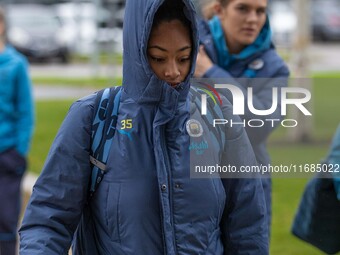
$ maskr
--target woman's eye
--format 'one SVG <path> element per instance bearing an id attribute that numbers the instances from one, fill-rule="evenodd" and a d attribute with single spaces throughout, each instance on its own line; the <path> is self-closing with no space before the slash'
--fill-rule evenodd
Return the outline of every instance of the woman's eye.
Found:
<path id="1" fill-rule="evenodd" d="M 182 63 L 186 63 L 184 62 L 190 61 L 190 57 L 183 57 L 185 58 L 181 58 L 180 61 Z"/>
<path id="2" fill-rule="evenodd" d="M 238 6 L 237 9 L 238 11 L 243 12 L 247 12 L 247 7 L 245 6 Z"/>
<path id="3" fill-rule="evenodd" d="M 261 15 L 266 13 L 266 10 L 264 9 L 259 9 L 258 11 L 257 9 L 257 14 L 261 14 Z"/>
<path id="4" fill-rule="evenodd" d="M 151 56 L 150 59 L 151 57 L 152 61 L 159 62 L 163 62 L 164 60 L 164 58 L 154 57 Z"/>

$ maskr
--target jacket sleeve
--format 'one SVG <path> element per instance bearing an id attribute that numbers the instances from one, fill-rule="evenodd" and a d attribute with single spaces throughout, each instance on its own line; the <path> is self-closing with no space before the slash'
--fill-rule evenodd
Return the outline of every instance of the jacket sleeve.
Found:
<path id="1" fill-rule="evenodd" d="M 20 237 L 20 255 L 35 255 L 42 254 L 56 255 L 67 254 L 85 202 L 87 197 L 87 190 L 90 178 L 91 170 L 89 160 L 89 153 L 93 110 L 93 106 L 85 100 L 73 104 L 62 125 L 54 141 L 49 153 L 42 172 L 33 188 L 33 192 L 27 207 L 21 227 L 19 231 Z"/>
<path id="2" fill-rule="evenodd" d="M 340 125 L 339 125 L 333 138 L 329 153 L 326 162 L 330 164 L 333 164 L 333 170 L 332 174 L 334 179 L 334 185 L 338 200 L 340 201 L 340 171 L 339 167 L 340 163 Z"/>
<path id="3" fill-rule="evenodd" d="M 19 62 L 16 78 L 16 88 L 17 92 L 16 101 L 16 110 L 17 114 L 16 118 L 17 120 L 16 124 L 17 142 L 16 141 L 17 146 L 16 150 L 22 155 L 26 155 L 28 151 L 31 137 L 33 132 L 34 120 L 34 108 L 32 95 L 31 88 L 31 84 L 28 72 L 27 62 L 23 60 Z"/>
<path id="4" fill-rule="evenodd" d="M 222 237 L 225 255 L 265 255 L 269 254 L 268 248 L 269 244 L 266 214 L 266 208 L 265 199 L 260 176 L 257 174 L 252 174 L 247 176 L 235 173 L 237 178 L 233 178 L 226 176 L 222 180 L 226 194 L 226 203 L 221 223 Z M 249 140 L 243 127 L 226 127 L 226 136 L 227 138 L 222 161 L 222 165 L 229 165 L 236 166 L 238 171 L 245 166 L 256 166 L 257 162 Z M 223 104 L 223 113 L 226 118 L 232 118 L 236 121 L 239 121 L 237 116 L 232 115 L 232 107 L 230 103 L 227 99 Z"/>
<path id="5" fill-rule="evenodd" d="M 269 255 L 269 240 L 265 214 L 266 210 L 263 189 L 260 179 L 240 178 L 238 179 L 223 179 L 223 183 L 226 193 L 226 205 L 221 223 L 222 234 L 222 238 L 224 246 L 224 255 Z"/>
<path id="6" fill-rule="evenodd" d="M 238 79 L 234 78 L 228 71 L 214 64 L 205 74 L 203 78 L 225 78 L 229 83 L 238 87 L 243 93 L 245 101 L 245 110 L 244 115 L 240 117 L 245 120 L 256 119 L 262 120 L 264 124 L 261 128 L 252 128 L 247 125 L 247 133 L 251 141 L 258 143 L 264 141 L 278 124 L 279 124 L 283 117 L 281 115 L 281 101 L 280 92 L 281 88 L 287 86 L 289 72 L 286 66 L 282 65 L 271 78 L 257 78 L 245 79 L 247 78 Z M 278 88 L 278 104 L 276 110 L 271 114 L 263 116 L 253 114 L 247 106 L 248 99 L 247 86 L 253 87 L 253 95 L 252 102 L 255 109 L 260 110 L 265 110 L 270 109 L 272 105 L 273 91 L 274 86 Z M 218 92 L 227 97 L 230 102 L 233 102 L 233 94 L 227 89 L 218 89 Z M 274 120 L 276 121 L 266 121 L 266 119 Z M 246 87 L 240 83 L 246 83 Z M 252 84 L 247 84 L 251 82 Z"/>

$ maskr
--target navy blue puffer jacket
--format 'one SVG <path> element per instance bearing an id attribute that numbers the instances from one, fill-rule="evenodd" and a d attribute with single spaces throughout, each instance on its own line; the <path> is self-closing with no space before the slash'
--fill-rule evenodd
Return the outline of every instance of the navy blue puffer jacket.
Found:
<path id="1" fill-rule="evenodd" d="M 97 233 L 83 241 L 94 238 L 97 244 L 98 254 L 153 255 L 183 255 L 202 254 L 206 255 L 239 254 L 264 255 L 268 254 L 268 241 L 265 219 L 265 206 L 263 190 L 259 179 L 190 178 L 189 166 L 190 162 L 190 139 L 185 126 L 190 116 L 190 105 L 189 80 L 193 72 L 194 65 L 186 80 L 175 89 L 156 77 L 147 62 L 146 49 L 154 14 L 163 1 L 159 0 L 131 0 L 126 3 L 124 27 L 124 42 L 123 87 L 118 117 L 117 131 L 112 143 L 107 165 L 107 172 L 90 202 Z M 71 108 L 53 144 L 41 175 L 34 187 L 33 193 L 26 211 L 20 233 L 21 239 L 20 250 L 22 255 L 46 254 L 51 255 L 67 254 L 87 197 L 90 169 L 89 159 L 91 127 L 93 114 L 95 95 L 91 95 L 76 102 Z M 237 166 L 257 164 L 247 136 L 243 128 L 230 128 L 226 126 L 224 131 L 227 137 L 224 148 L 215 147 L 199 158 L 205 158 L 208 165 L 219 163 L 229 164 Z M 183 0 L 186 6 L 185 12 L 192 24 L 195 54 L 197 51 L 197 29 L 193 4 L 188 0 Z M 209 144 L 212 137 L 202 119 L 198 119 L 205 129 L 201 138 Z M 226 115 L 231 115 L 231 104 L 224 98 L 222 111 Z M 223 156 L 223 163 L 217 155 Z"/>

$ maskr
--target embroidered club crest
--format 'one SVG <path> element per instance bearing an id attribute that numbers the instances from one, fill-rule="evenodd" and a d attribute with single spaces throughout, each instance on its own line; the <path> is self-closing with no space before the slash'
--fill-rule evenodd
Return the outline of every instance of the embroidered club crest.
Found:
<path id="1" fill-rule="evenodd" d="M 203 133 L 203 128 L 200 122 L 194 119 L 191 119 L 187 121 L 186 125 L 186 129 L 188 133 L 191 137 L 200 137 Z"/>

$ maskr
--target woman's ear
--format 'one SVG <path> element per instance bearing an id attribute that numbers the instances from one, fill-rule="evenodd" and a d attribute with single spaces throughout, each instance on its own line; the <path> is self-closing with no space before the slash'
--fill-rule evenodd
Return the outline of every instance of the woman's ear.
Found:
<path id="1" fill-rule="evenodd" d="M 223 18 L 224 12 L 224 8 L 219 1 L 216 1 L 214 6 L 215 14 L 221 19 Z"/>

